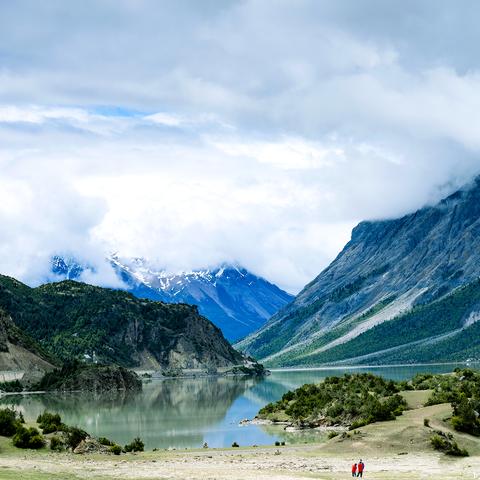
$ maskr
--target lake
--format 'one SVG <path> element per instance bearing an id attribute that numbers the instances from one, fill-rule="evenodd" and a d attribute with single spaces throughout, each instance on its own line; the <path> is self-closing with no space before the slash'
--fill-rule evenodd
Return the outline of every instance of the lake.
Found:
<path id="1" fill-rule="evenodd" d="M 282 427 L 253 425 L 239 426 L 241 419 L 253 418 L 261 407 L 270 402 L 277 400 L 287 391 L 308 383 L 318 382 L 327 376 L 358 372 L 370 372 L 394 380 L 407 379 L 420 372 L 445 373 L 452 371 L 457 365 L 413 366 L 294 370 L 276 370 L 269 376 L 262 379 L 231 377 L 152 380 L 145 383 L 142 393 L 132 394 L 121 392 L 99 396 L 80 394 L 46 394 L 9 396 L 0 400 L 3 405 L 14 405 L 24 413 L 26 420 L 33 420 L 46 409 L 60 414 L 66 424 L 79 426 L 95 436 L 104 436 L 122 445 L 129 443 L 136 435 L 143 439 L 146 449 L 161 448 L 199 448 L 206 441 L 210 447 L 228 447 L 235 441 L 242 446 L 273 444 L 276 440 L 289 443 L 308 442 L 321 439 L 326 434 L 315 432 L 287 433 Z"/>

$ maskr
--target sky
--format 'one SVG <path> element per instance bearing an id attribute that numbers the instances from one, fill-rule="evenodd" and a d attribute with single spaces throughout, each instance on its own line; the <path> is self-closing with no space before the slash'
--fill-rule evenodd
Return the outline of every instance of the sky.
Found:
<path id="1" fill-rule="evenodd" d="M 398 217 L 439 200 L 480 173 L 480 28 L 480 3 L 476 1 L 269 0 L 211 1 L 84 0 L 80 2 L 0 0 L 0 271 L 33 285 L 43 282 L 49 270 L 49 259 L 55 254 L 71 256 L 96 268 L 89 282 L 117 287 L 118 281 L 103 258 L 114 251 L 125 257 L 144 257 L 158 267 L 174 272 L 234 262 L 294 293 L 321 272 L 349 240 L 352 227 L 360 221 Z"/>

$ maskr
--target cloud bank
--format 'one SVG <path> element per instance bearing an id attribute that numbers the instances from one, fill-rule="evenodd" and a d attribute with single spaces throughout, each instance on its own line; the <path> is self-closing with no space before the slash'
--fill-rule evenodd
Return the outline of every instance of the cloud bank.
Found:
<path id="1" fill-rule="evenodd" d="M 233 1 L 229 2 L 89 1 L 70 3 L 52 0 L 48 2 L 22 1 L 0 3 L 0 271 L 35 285 L 45 278 L 51 254 L 69 254 L 96 266 L 98 274 L 89 281 L 112 286 L 117 281 L 102 260 L 106 253 L 118 250 L 123 256 L 145 256 L 157 265 L 173 271 L 205 267 L 226 261 L 237 262 L 294 293 L 321 271 L 349 239 L 351 227 L 362 219 L 392 218 L 438 200 L 480 172 L 480 61 L 476 51 L 480 35 L 475 20 L 479 18 L 480 6 L 477 2 L 409 1 L 398 3 L 375 1 Z"/>

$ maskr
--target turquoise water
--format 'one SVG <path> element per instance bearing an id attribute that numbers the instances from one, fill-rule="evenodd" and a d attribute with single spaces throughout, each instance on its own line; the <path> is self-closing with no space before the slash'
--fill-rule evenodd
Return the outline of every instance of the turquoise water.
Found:
<path id="1" fill-rule="evenodd" d="M 311 432 L 305 433 L 286 433 L 282 427 L 253 425 L 239 426 L 240 420 L 254 417 L 260 408 L 269 402 L 277 400 L 287 391 L 308 383 L 318 382 L 327 376 L 356 372 L 370 372 L 395 380 L 407 379 L 420 372 L 444 373 L 452 371 L 456 365 L 424 366 L 384 367 L 301 370 L 278 370 L 263 379 L 227 378 L 213 378 L 153 380 L 144 384 L 143 392 L 136 394 L 117 393 L 101 396 L 78 394 L 49 394 L 7 397 L 1 400 L 3 404 L 14 404 L 23 411 L 26 418 L 34 420 L 45 409 L 60 413 L 65 424 L 80 426 L 94 436 L 105 436 L 122 445 L 129 442 L 137 435 L 142 438 L 147 448 L 184 448 L 201 447 L 205 441 L 211 447 L 228 447 L 235 441 L 243 446 L 272 444 L 277 440 L 290 443 L 320 440 L 324 434 Z"/>

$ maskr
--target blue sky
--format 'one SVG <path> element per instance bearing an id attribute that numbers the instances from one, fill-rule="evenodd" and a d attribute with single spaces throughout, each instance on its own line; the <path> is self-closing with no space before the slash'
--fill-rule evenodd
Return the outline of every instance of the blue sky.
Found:
<path id="1" fill-rule="evenodd" d="M 96 284 L 115 284 L 114 277 L 102 260 L 107 252 L 147 257 L 156 265 L 174 271 L 236 261 L 294 293 L 321 271 L 349 239 L 351 227 L 363 219 L 392 218 L 433 202 L 462 185 L 480 171 L 480 60 L 476 50 L 480 41 L 478 1 L 393 1 L 185 1 L 103 0 L 75 2 L 21 1 L 0 3 L 0 271 L 33 284 L 43 279 L 52 253 L 66 253 L 97 265 Z"/>

